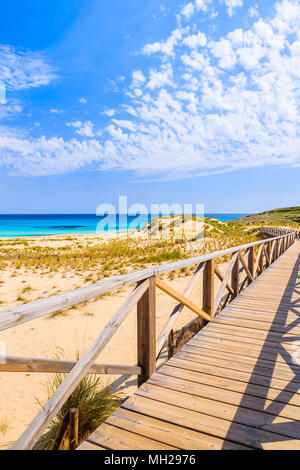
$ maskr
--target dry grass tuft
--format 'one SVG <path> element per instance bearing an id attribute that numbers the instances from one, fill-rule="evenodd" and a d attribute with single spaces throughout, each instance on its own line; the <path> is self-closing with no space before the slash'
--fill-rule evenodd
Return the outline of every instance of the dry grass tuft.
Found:
<path id="1" fill-rule="evenodd" d="M 63 419 L 67 412 L 73 408 L 77 408 L 79 412 L 79 444 L 82 442 L 93 432 L 121 405 L 122 395 L 111 388 L 103 385 L 99 377 L 92 375 L 87 375 L 80 383 L 63 406 L 51 424 L 47 432 L 43 435 L 35 446 L 35 450 L 51 450 L 55 441 L 59 429 Z M 50 380 L 47 386 L 48 398 L 54 393 L 61 384 L 66 376 L 66 374 L 55 374 Z M 69 449 L 68 435 L 64 444 L 64 449 Z"/>

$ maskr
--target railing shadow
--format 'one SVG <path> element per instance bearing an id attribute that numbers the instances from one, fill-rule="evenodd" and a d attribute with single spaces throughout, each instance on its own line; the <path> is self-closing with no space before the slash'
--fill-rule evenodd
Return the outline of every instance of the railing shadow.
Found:
<path id="1" fill-rule="evenodd" d="M 249 408 L 249 395 L 255 396 L 253 390 L 256 383 L 255 377 L 263 374 L 261 370 L 265 370 L 264 376 L 265 384 L 264 392 L 257 401 L 257 406 L 256 410 L 264 413 L 263 417 L 263 421 L 256 425 L 250 419 L 249 426 L 259 429 L 266 429 L 268 432 L 260 443 L 262 450 L 264 443 L 268 443 L 300 439 L 300 424 L 299 420 L 289 420 L 278 416 L 287 404 L 287 397 L 291 397 L 298 395 L 300 387 L 300 352 L 299 329 L 293 337 L 291 335 L 294 328 L 300 325 L 300 254 L 296 261 L 270 328 L 253 369 L 251 376 L 243 394 L 242 398 L 226 437 L 227 440 L 233 440 L 237 433 L 238 422 L 245 424 L 245 408 Z M 292 374 L 292 378 L 284 385 L 282 390 L 278 390 L 278 394 L 275 399 L 270 402 L 269 393 L 271 386 L 277 359 L 280 355 Z M 285 348 L 285 344 L 290 344 L 297 341 L 299 352 L 298 360 Z M 292 313 L 297 317 L 293 322 L 288 323 L 288 315 Z M 278 335 L 278 342 L 274 342 L 273 334 L 275 331 Z M 266 360 L 269 364 L 266 370 Z M 271 391 L 276 393 L 275 388 Z"/>

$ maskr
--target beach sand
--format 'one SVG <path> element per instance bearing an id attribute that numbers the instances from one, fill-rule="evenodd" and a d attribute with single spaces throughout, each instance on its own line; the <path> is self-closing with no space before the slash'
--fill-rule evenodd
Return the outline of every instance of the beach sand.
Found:
<path id="1" fill-rule="evenodd" d="M 8 330 L 0 332 L 0 340 L 6 343 L 6 355 L 15 356 L 45 358 L 54 358 L 57 351 L 63 350 L 65 359 L 75 359 L 78 351 L 83 352 L 87 349 L 132 290 L 133 286 L 77 306 L 63 314 L 55 316 L 51 315 L 29 322 Z M 0 375 L 0 448 L 6 448 L 19 437 L 40 409 L 37 399 L 43 402 L 47 399 L 46 384 L 51 374 L 29 373 L 1 373 Z M 72 271 L 68 274 L 60 272 L 40 273 L 21 268 L 17 271 L 13 268 L 7 267 L 0 272 L 0 292 L 1 310 L 22 304 L 22 300 L 17 300 L 19 295 L 28 301 L 68 291 L 88 284 L 85 280 L 87 273 Z M 115 363 L 132 365 L 137 363 L 136 344 L 136 307 L 126 319 L 98 359 L 98 363 Z M 176 302 L 161 291 L 157 291 L 157 336 L 165 325 Z M 102 376 L 103 384 L 113 383 L 122 389 L 125 397 L 133 393 L 136 388 L 136 377 L 121 378 L 117 376 Z M 192 275 L 182 273 L 173 280 L 165 279 L 172 286 L 182 294 Z M 35 243 L 46 246 L 50 243 L 56 246 L 67 242 L 61 237 L 35 237 Z M 175 329 L 182 326 L 196 316 L 185 307 L 176 324 Z M 201 279 L 192 292 L 191 298 L 197 305 L 202 305 L 202 284 Z M 78 239 L 99 242 L 99 237 L 87 235 L 78 237 Z M 22 294 L 25 287 L 30 285 L 33 290 Z M 166 360 L 166 352 L 161 359 Z"/>

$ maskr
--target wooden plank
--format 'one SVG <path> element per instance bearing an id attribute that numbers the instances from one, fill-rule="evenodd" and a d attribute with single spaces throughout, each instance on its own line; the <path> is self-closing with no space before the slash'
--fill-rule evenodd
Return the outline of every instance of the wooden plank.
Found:
<path id="1" fill-rule="evenodd" d="M 178 359 L 190 362 L 190 370 L 198 371 L 200 366 L 204 372 L 214 375 L 218 372 L 220 376 L 230 377 L 230 374 L 250 374 L 251 379 L 255 380 L 255 383 L 270 384 L 271 381 L 271 386 L 280 390 L 285 389 L 294 393 L 299 390 L 299 380 L 287 365 L 285 368 L 275 366 L 268 361 L 261 360 L 258 366 L 254 358 L 249 358 L 249 362 L 244 356 L 238 356 L 228 353 L 223 354 L 217 351 L 201 348 L 200 352 L 189 346 L 189 349 L 179 351 L 174 358 L 172 358 L 168 364 L 173 366 L 173 360 Z M 222 374 L 218 368 L 223 368 Z M 179 362 L 175 367 L 180 367 Z"/>
<path id="2" fill-rule="evenodd" d="M 147 290 L 138 302 L 137 307 L 137 351 L 138 365 L 142 368 L 142 372 L 138 377 L 138 387 L 146 381 L 152 376 L 156 369 L 156 349 L 155 345 L 156 337 L 156 296 L 155 289 L 156 281 L 154 277 L 149 279 L 149 286 Z"/>
<path id="3" fill-rule="evenodd" d="M 172 329 L 174 324 L 185 305 L 181 303 L 175 307 L 170 316 L 166 325 L 159 336 L 156 343 L 156 357 L 158 358 Z M 188 298 L 194 287 L 198 281 L 202 273 L 202 271 L 205 267 L 206 263 L 201 263 L 197 268 L 193 276 L 185 290 L 183 296 Z"/>
<path id="4" fill-rule="evenodd" d="M 262 311 L 254 310 L 245 310 L 243 311 L 238 309 L 229 311 L 223 311 L 220 315 L 220 319 L 226 319 L 228 318 L 236 320 L 248 320 L 255 324 L 258 329 L 262 323 L 265 330 L 270 331 L 276 327 L 281 328 L 282 331 L 287 331 L 287 328 L 284 323 L 288 321 L 292 322 L 296 320 L 297 316 L 292 312 L 287 314 L 285 313 L 280 313 L 276 314 L 276 319 L 272 322 L 271 322 L 269 313 L 263 313 Z M 294 333 L 299 332 L 299 326 L 295 326 Z"/>
<path id="5" fill-rule="evenodd" d="M 158 373 L 159 374 L 154 374 L 148 383 L 167 390 L 182 392 L 188 396 L 196 397 L 200 397 L 222 403 L 227 404 L 241 406 L 244 408 L 272 415 L 298 421 L 300 420 L 300 407 L 296 405 L 292 405 L 285 402 L 285 406 L 283 407 L 281 402 L 275 400 L 271 400 L 266 397 L 254 396 L 246 393 L 230 389 L 220 388 L 214 385 L 213 386 L 201 383 L 202 382 L 195 383 L 186 378 L 184 380 L 180 377 L 171 377 Z"/>
<path id="6" fill-rule="evenodd" d="M 114 413 L 106 422 L 119 428 L 134 432 L 140 435 L 146 436 L 152 439 L 159 439 L 159 441 L 173 446 L 180 449 L 187 450 L 221 450 L 224 446 L 224 440 L 222 439 L 189 429 L 187 433 L 186 427 L 181 426 L 155 418 L 150 417 L 142 414 L 133 412 L 129 410 L 121 408 Z M 227 450 L 245 450 L 250 448 L 228 441 L 226 443 Z"/>
<path id="7" fill-rule="evenodd" d="M 30 358 L 7 356 L 4 364 L 0 363 L 0 372 L 42 373 L 69 373 L 78 362 L 77 361 L 54 360 L 35 358 Z M 142 371 L 141 367 L 137 366 L 133 366 L 113 364 L 93 364 L 87 373 L 100 375 L 104 374 L 121 375 L 140 375 Z"/>
<path id="8" fill-rule="evenodd" d="M 257 397 L 261 397 L 277 401 L 280 403 L 287 403 L 295 405 L 299 407 L 300 403 L 300 398 L 298 392 L 299 384 L 286 380 L 273 378 L 268 377 L 241 370 L 230 370 L 217 365 L 215 366 L 203 363 L 199 363 L 192 359 L 183 359 L 177 355 L 159 370 L 159 373 L 170 376 L 189 380 L 217 387 L 223 389 L 237 391 Z"/>
<path id="9" fill-rule="evenodd" d="M 262 331 L 263 330 L 250 329 L 243 327 L 228 325 L 225 323 L 218 323 L 212 322 L 206 327 L 206 331 L 210 331 L 223 332 L 226 334 L 230 334 L 233 336 L 245 337 L 250 339 L 252 338 L 259 339 L 263 341 L 267 338 L 273 342 L 280 342 L 288 341 L 293 338 L 293 334 L 286 334 L 283 341 L 282 334 L 274 332 Z"/>
<path id="10" fill-rule="evenodd" d="M 169 390 L 162 387 L 146 383 L 136 391 L 136 395 L 147 397 L 165 403 L 178 406 L 178 415 L 182 409 L 191 410 L 228 421 L 246 425 L 250 428 L 255 429 L 263 430 L 294 439 L 294 443 L 300 445 L 299 433 L 300 431 L 300 422 L 294 421 L 286 418 L 280 422 L 280 426 L 275 426 L 272 422 L 272 415 L 263 411 L 259 411 L 225 403 L 212 400 L 173 390 L 171 394 Z M 280 431 L 276 433 L 276 429 Z"/>
<path id="11" fill-rule="evenodd" d="M 282 326 L 287 322 L 291 323 L 295 321 L 297 316 L 292 312 L 287 314 L 283 313 L 277 313 L 275 322 L 271 322 L 270 318 L 270 314 L 258 311 L 259 310 L 246 310 L 242 311 L 237 309 L 238 310 L 233 310 L 222 313 L 222 318 L 244 319 L 245 320 L 247 319 L 252 320 L 254 317 L 254 321 L 258 324 L 264 323 L 266 331 L 271 331 L 276 326 L 278 326 L 286 329 L 287 332 L 287 327 Z M 300 327 L 295 327 L 294 333 L 296 333 L 298 328 Z"/>
<path id="12" fill-rule="evenodd" d="M 97 338 L 92 345 L 82 357 L 66 378 L 34 419 L 29 426 L 13 446 L 13 450 L 24 450 L 32 448 L 57 413 L 88 371 L 102 351 L 118 329 L 129 313 L 150 286 L 148 280 L 134 289 L 131 294 L 109 322 L 101 333 Z"/>
<path id="13" fill-rule="evenodd" d="M 107 451 L 107 449 L 97 444 L 92 443 L 87 440 L 88 441 L 84 441 L 77 449 L 77 451 Z"/>
<path id="14" fill-rule="evenodd" d="M 299 443 L 292 440 L 282 440 L 281 436 L 270 432 L 238 423 L 232 428 L 230 420 L 226 420 L 190 409 L 179 408 L 175 405 L 155 400 L 149 396 L 143 396 L 135 395 L 122 406 L 132 411 L 154 417 L 179 425 L 185 426 L 188 434 L 190 429 L 205 433 L 256 449 L 280 449 L 284 450 L 291 449 L 297 449 Z M 225 440 L 223 450 L 227 449 Z"/>
<path id="15" fill-rule="evenodd" d="M 260 359 L 264 357 L 269 360 L 272 360 L 278 364 L 280 363 L 293 365 L 293 371 L 299 369 L 300 373 L 300 363 L 298 358 L 298 363 L 296 362 L 297 354 L 294 358 L 295 349 L 286 345 L 284 347 L 279 343 L 275 343 L 257 344 L 258 340 L 247 341 L 247 339 L 238 337 L 239 341 L 232 340 L 229 335 L 222 337 L 222 334 L 212 333 L 205 333 L 201 340 L 193 339 L 193 343 L 189 342 L 190 345 L 203 347 L 203 341 L 214 343 L 217 348 L 220 343 L 222 343 L 222 348 L 224 344 L 231 346 L 232 345 L 234 349 L 231 351 L 235 352 L 239 346 L 242 355 L 246 355 L 247 347 L 252 344 L 253 345 L 252 352 L 252 357 L 256 357 L 259 355 Z M 278 353 L 279 357 L 275 358 Z"/>
<path id="16" fill-rule="evenodd" d="M 222 357 L 226 357 L 230 360 L 235 361 L 239 363 L 247 363 L 256 364 L 258 358 L 256 354 L 249 355 L 245 349 L 240 353 L 240 354 L 236 352 L 237 350 L 230 349 L 229 347 L 222 347 L 216 342 L 203 341 L 201 344 L 196 343 L 192 344 L 190 342 L 182 348 L 181 352 L 182 351 L 190 353 L 196 356 L 199 356 L 199 354 L 205 354 L 205 356 Z M 259 358 L 259 363 L 255 369 L 260 367 L 274 370 L 274 353 L 272 357 L 264 355 Z M 281 372 L 290 371 L 291 369 L 290 365 L 284 362 L 277 361 L 275 364 L 277 369 L 281 371 Z M 292 379 L 298 382 L 298 377 L 294 374 Z M 300 367 L 295 365 L 294 366 L 296 371 Z"/>
<path id="17" fill-rule="evenodd" d="M 157 440 L 151 439 L 129 431 L 114 426 L 110 424 L 104 423 L 89 438 L 89 442 L 97 444 L 104 445 L 107 449 L 116 450 L 176 450 L 176 448 L 170 445 L 162 443 Z"/>
<path id="18" fill-rule="evenodd" d="M 219 329 L 214 331 L 215 330 L 207 330 L 205 329 L 202 336 L 194 339 L 200 341 L 200 337 L 207 336 L 227 340 L 234 343 L 237 342 L 254 345 L 258 348 L 262 348 L 266 351 L 282 351 L 284 347 L 284 349 L 289 352 L 294 352 L 295 348 L 293 343 L 273 341 L 268 337 L 263 340 L 254 338 L 251 336 L 245 336 L 236 334 L 232 334 L 232 332 L 225 332 Z"/>
<path id="19" fill-rule="evenodd" d="M 270 328 L 270 323 L 268 323 L 260 321 L 237 318 L 224 315 L 222 318 L 218 318 L 217 321 L 219 322 L 224 321 L 228 324 L 230 324 L 236 326 L 242 326 L 255 329 L 259 329 L 261 330 L 281 333 L 285 333 L 288 329 L 286 327 L 280 324 L 273 324 Z M 299 330 L 299 328 L 297 332 L 298 334 Z"/>
<path id="20" fill-rule="evenodd" d="M 159 278 L 157 276 L 156 281 L 156 286 L 164 292 L 171 296 L 171 297 L 175 299 L 201 317 L 208 321 L 211 321 L 211 317 L 200 308 L 196 305 L 190 300 L 179 293 Z"/>
<path id="21" fill-rule="evenodd" d="M 232 352 L 236 354 L 258 358 L 264 358 L 269 360 L 273 362 L 276 360 L 276 362 L 287 364 L 293 364 L 297 368 L 293 360 L 288 357 L 282 358 L 280 354 L 281 348 L 275 349 L 272 352 L 272 348 L 265 348 L 247 345 L 237 341 L 229 341 L 225 339 L 221 339 L 215 338 L 211 336 L 203 337 L 198 342 L 196 338 L 192 339 L 188 344 L 192 346 L 197 346 L 199 345 L 204 347 L 209 343 L 214 344 L 214 346 L 220 351 Z"/>

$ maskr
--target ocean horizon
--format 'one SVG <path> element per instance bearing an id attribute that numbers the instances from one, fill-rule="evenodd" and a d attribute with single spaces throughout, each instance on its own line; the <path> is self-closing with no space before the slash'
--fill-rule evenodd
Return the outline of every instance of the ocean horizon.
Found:
<path id="1" fill-rule="evenodd" d="M 0 237 L 9 238 L 60 235 L 93 234 L 97 234 L 112 232 L 121 232 L 141 228 L 147 223 L 157 216 L 126 216 L 117 214 L 115 224 L 110 222 L 109 226 L 103 222 L 106 216 L 97 216 L 94 214 L 2 214 L 0 217 Z M 215 218 L 221 221 L 230 221 L 251 214 L 217 213 L 207 213 L 204 217 Z"/>

